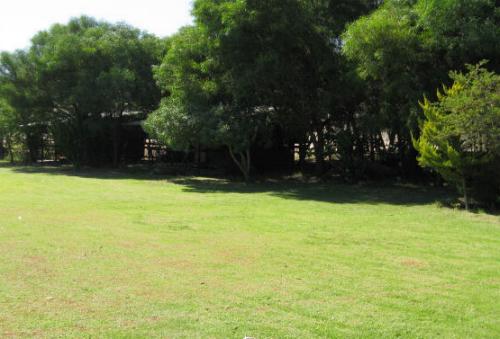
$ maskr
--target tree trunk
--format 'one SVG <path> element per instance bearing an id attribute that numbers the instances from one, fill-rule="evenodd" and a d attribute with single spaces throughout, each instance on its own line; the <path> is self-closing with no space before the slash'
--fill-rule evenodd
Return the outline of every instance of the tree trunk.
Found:
<path id="1" fill-rule="evenodd" d="M 398 140 L 397 144 L 399 159 L 400 164 L 399 165 L 401 171 L 404 171 L 404 163 L 405 157 L 404 146 L 401 134 L 398 134 Z"/>
<path id="2" fill-rule="evenodd" d="M 83 117 L 78 110 L 78 108 L 75 104 L 73 107 L 76 116 L 74 136 L 76 140 L 72 141 L 74 146 L 73 164 L 76 170 L 80 170 L 87 158 L 87 150 L 86 143 L 84 139 L 86 134 Z"/>
<path id="3" fill-rule="evenodd" d="M 121 137 L 120 125 L 119 121 L 114 121 L 112 127 L 112 142 L 113 146 L 112 163 L 113 167 L 116 168 L 119 166 L 120 154 L 120 135 Z"/>
<path id="4" fill-rule="evenodd" d="M 44 139 L 42 136 L 41 140 L 40 151 L 40 159 L 42 162 L 43 163 L 45 159 L 44 156 Z"/>
<path id="5" fill-rule="evenodd" d="M 307 153 L 307 143 L 305 142 L 303 142 L 299 144 L 299 167 L 302 169 L 304 166 L 306 161 Z"/>
<path id="6" fill-rule="evenodd" d="M 240 152 L 236 154 L 234 152 L 231 146 L 229 146 L 229 152 L 232 159 L 240 170 L 244 177 L 245 182 L 249 182 L 250 178 L 251 160 L 250 149 L 248 149 L 244 152 Z M 237 155 L 240 159 L 238 160 Z"/>
<path id="7" fill-rule="evenodd" d="M 464 203 L 466 211 L 469 211 L 469 200 L 467 192 L 467 186 L 465 176 L 462 176 L 462 186 L 464 197 Z"/>
<path id="8" fill-rule="evenodd" d="M 6 139 L 7 149 L 8 154 L 9 152 L 10 163 L 13 164 L 14 164 L 14 156 L 12 146 L 12 141 L 9 135 Z"/>
<path id="9" fill-rule="evenodd" d="M 370 134 L 369 140 L 370 156 L 370 160 L 371 162 L 375 162 L 375 144 L 375 136 L 374 138 L 373 134 Z"/>
<path id="10" fill-rule="evenodd" d="M 37 153 L 38 149 L 38 145 L 39 143 L 37 140 L 37 135 L 33 135 L 29 134 L 27 136 L 27 141 L 28 153 L 29 159 L 26 159 L 27 162 L 32 163 L 36 163 L 38 159 Z"/>
<path id="11" fill-rule="evenodd" d="M 314 139 L 314 146 L 316 165 L 316 169 L 318 174 L 323 174 L 325 170 L 325 161 L 324 156 L 325 158 L 324 151 L 325 143 L 324 138 L 323 131 L 318 131 L 316 136 Z"/>

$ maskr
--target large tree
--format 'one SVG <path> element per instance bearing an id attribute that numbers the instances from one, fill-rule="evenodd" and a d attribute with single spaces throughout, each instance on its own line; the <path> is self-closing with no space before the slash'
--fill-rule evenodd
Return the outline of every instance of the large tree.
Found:
<path id="1" fill-rule="evenodd" d="M 274 124 L 282 129 L 289 142 L 301 144 L 301 159 L 304 159 L 309 142 L 313 144 L 318 168 L 322 170 L 333 125 L 345 125 L 345 115 L 353 114 L 357 107 L 347 90 L 354 82 L 348 66 L 340 52 L 340 35 L 347 23 L 375 7 L 376 3 L 372 1 L 302 1 L 298 0 L 248 1 L 224 1 L 200 0 L 195 2 L 194 12 L 197 24 L 206 34 L 213 61 L 224 70 L 223 85 L 237 102 L 248 107 L 271 107 L 273 111 L 272 119 Z"/>
<path id="2" fill-rule="evenodd" d="M 140 114 L 144 115 L 156 109 L 160 98 L 160 92 L 153 79 L 152 66 L 159 62 L 162 52 L 161 42 L 157 38 L 125 25 L 119 24 L 114 26 L 102 25 L 92 33 L 100 36 L 96 42 L 96 53 L 102 60 L 102 67 L 96 80 L 95 87 L 101 99 L 99 106 L 105 117 L 110 120 L 113 151 L 112 156 L 112 161 L 115 168 L 119 163 L 122 143 L 121 136 L 121 124 L 126 113 Z"/>
<path id="3" fill-rule="evenodd" d="M 130 114 L 146 113 L 154 109 L 159 100 L 159 92 L 152 77 L 152 67 L 160 58 L 163 49 L 158 39 L 124 24 L 112 24 L 97 21 L 87 16 L 71 20 L 67 25 L 55 25 L 47 31 L 41 32 L 34 37 L 30 53 L 36 61 L 43 89 L 50 99 L 51 113 L 50 119 L 52 129 L 62 152 L 77 166 L 90 162 L 104 162 L 108 153 L 113 165 L 117 166 L 120 158 L 121 126 L 125 113 Z M 102 148 L 111 138 L 112 150 L 107 150 L 102 154 L 93 154 Z"/>
<path id="4" fill-rule="evenodd" d="M 157 67 L 155 72 L 159 85 L 169 96 L 162 101 L 159 109 L 148 118 L 146 129 L 158 139 L 174 148 L 185 150 L 192 146 L 201 144 L 214 147 L 224 146 L 228 149 L 229 153 L 247 181 L 249 179 L 251 166 L 251 157 L 250 150 L 258 135 L 262 137 L 268 126 L 268 117 L 269 109 L 239 101 L 224 83 L 225 72 L 215 61 L 205 34 L 199 27 L 189 27 L 184 29 L 169 40 L 169 50 L 161 66 Z"/>

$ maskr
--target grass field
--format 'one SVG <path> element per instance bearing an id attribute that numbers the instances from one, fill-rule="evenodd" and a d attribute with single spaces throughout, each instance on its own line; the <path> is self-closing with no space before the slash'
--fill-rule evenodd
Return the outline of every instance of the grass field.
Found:
<path id="1" fill-rule="evenodd" d="M 89 171 L 80 174 L 48 168 L 16 168 L 3 165 L 0 169 L 0 337 L 195 338 L 242 338 L 246 335 L 258 338 L 339 338 L 354 337 L 489 338 L 500 337 L 500 217 L 493 215 L 468 213 L 441 207 L 435 201 L 443 198 L 446 193 L 416 187 L 380 186 L 352 186 L 282 182 L 247 185 L 212 179 L 192 178 L 163 178 L 138 174 Z"/>

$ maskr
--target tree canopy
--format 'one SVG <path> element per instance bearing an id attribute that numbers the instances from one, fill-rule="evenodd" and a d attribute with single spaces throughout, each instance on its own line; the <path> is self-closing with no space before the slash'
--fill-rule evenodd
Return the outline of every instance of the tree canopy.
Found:
<path id="1" fill-rule="evenodd" d="M 466 63 L 474 64 L 484 59 L 491 60 L 489 68 L 498 72 L 500 53 L 497 47 L 500 43 L 500 31 L 497 23 L 499 14 L 495 0 L 480 0 L 476 1 L 460 0 L 406 0 L 402 1 L 388 0 L 378 9 L 368 16 L 361 18 L 350 25 L 343 36 L 345 55 L 356 63 L 357 71 L 375 95 L 380 126 L 397 136 L 401 156 L 410 152 L 409 157 L 415 158 L 411 152 L 410 131 L 416 133 L 419 113 L 417 101 L 424 94 L 431 98 L 434 96 L 434 88 L 449 81 L 446 76 L 450 70 L 464 70 Z"/>
<path id="2" fill-rule="evenodd" d="M 3 53 L 1 61 L 1 94 L 16 111 L 19 126 L 23 129 L 32 160 L 36 159 L 37 144 L 29 140 L 40 140 L 40 134 L 49 131 L 53 134 L 60 151 L 76 165 L 105 162 L 110 158 L 114 166 L 118 164 L 120 153 L 120 133 L 119 124 L 123 119 L 125 113 L 147 113 L 156 107 L 161 94 L 154 81 L 151 67 L 162 55 L 163 47 L 159 39 L 124 24 L 111 24 L 86 17 L 74 18 L 66 25 L 56 24 L 48 30 L 38 33 L 32 40 L 32 45 L 29 50 L 12 53 Z M 101 146 L 105 145 L 109 134 L 113 149 L 103 151 Z"/>

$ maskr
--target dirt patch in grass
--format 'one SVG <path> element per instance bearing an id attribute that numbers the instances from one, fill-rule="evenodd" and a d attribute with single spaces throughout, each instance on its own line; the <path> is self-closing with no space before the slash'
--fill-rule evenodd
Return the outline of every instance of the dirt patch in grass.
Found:
<path id="1" fill-rule="evenodd" d="M 417 268 L 423 268 L 428 266 L 429 265 L 425 262 L 417 259 L 408 258 L 406 259 L 401 260 L 400 264 L 406 267 Z"/>

